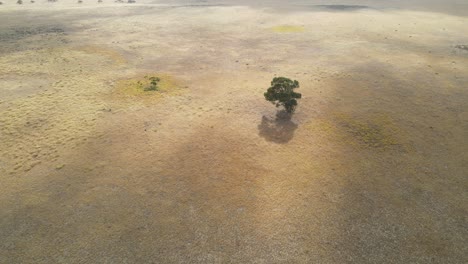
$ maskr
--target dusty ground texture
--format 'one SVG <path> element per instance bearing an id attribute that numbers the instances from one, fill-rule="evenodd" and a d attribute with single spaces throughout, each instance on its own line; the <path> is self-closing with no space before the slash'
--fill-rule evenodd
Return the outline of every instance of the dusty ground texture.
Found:
<path id="1" fill-rule="evenodd" d="M 296 1 L 288 6 L 279 2 L 242 3 L 199 1 L 165 1 L 128 4 L 65 1 L 16 4 L 6 0 L 0 7 L 0 263 L 468 263 L 467 191 L 468 187 L 468 19 L 463 1 L 395 2 L 387 7 L 380 1 Z M 276 109 L 262 96 L 274 75 L 298 79 L 303 97 L 292 120 L 275 120 Z M 134 84 L 146 75 L 162 77 L 164 88 L 158 92 L 135 91 Z"/>

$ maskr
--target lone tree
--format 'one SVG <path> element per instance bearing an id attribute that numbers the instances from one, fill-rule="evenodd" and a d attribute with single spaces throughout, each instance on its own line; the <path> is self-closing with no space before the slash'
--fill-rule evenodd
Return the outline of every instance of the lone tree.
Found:
<path id="1" fill-rule="evenodd" d="M 291 79 L 283 77 L 274 77 L 271 83 L 271 86 L 264 95 L 266 100 L 276 105 L 276 107 L 282 106 L 285 108 L 286 112 L 290 114 L 294 113 L 295 109 L 297 105 L 297 99 L 301 99 L 301 93 L 294 92 L 294 89 L 299 88 L 299 82 L 296 80 L 292 81 Z"/>

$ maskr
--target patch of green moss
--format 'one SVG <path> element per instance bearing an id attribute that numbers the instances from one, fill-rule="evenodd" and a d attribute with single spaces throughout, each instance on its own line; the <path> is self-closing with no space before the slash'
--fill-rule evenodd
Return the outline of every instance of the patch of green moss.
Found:
<path id="1" fill-rule="evenodd" d="M 337 119 L 339 126 L 343 129 L 356 140 L 367 147 L 380 148 L 384 148 L 399 144 L 396 136 L 398 129 L 388 117 L 384 116 L 377 116 L 366 119 L 358 119 L 343 114 L 341 115 L 337 115 Z"/>

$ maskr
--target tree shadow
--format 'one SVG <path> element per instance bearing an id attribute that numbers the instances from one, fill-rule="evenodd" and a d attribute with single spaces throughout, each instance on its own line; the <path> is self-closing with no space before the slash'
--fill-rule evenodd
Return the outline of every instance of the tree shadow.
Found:
<path id="1" fill-rule="evenodd" d="M 268 141 L 280 144 L 284 144 L 288 142 L 292 139 L 294 135 L 294 131 L 297 129 L 298 125 L 291 121 L 291 115 L 287 113 L 283 110 L 277 112 L 276 116 L 277 117 L 273 119 L 266 116 L 262 116 L 262 122 L 258 125 L 259 135 L 264 138 Z"/>

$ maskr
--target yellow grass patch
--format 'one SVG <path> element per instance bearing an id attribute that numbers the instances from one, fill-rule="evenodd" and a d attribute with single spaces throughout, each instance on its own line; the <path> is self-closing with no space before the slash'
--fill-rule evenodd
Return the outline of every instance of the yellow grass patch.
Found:
<path id="1" fill-rule="evenodd" d="M 133 78 L 124 79 L 117 81 L 116 89 L 116 93 L 118 97 L 122 98 L 147 99 L 154 99 L 161 98 L 167 95 L 175 95 L 180 94 L 181 90 L 180 87 L 175 80 L 171 75 L 165 74 L 154 73 L 154 74 L 139 75 Z M 145 90 L 145 87 L 150 87 L 150 82 L 149 77 L 156 77 L 160 78 L 160 80 L 155 91 L 149 90 Z"/>

